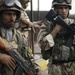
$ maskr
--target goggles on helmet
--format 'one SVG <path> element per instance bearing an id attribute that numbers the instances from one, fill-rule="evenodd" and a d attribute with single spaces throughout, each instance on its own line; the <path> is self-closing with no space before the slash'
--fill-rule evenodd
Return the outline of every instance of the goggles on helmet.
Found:
<path id="1" fill-rule="evenodd" d="M 67 4 L 71 4 L 71 0 L 54 0 L 53 2 L 61 3 L 66 2 Z"/>
<path id="2" fill-rule="evenodd" d="M 22 8 L 22 7 L 19 1 L 17 0 L 5 0 L 5 5 L 8 6 L 13 6 L 14 4 L 20 8 Z"/>

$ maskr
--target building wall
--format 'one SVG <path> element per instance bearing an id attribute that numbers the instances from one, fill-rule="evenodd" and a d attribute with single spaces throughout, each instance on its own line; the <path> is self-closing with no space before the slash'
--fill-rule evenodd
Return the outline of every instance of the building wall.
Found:
<path id="1" fill-rule="evenodd" d="M 48 12 L 49 11 L 33 11 L 33 21 L 36 21 L 43 20 Z M 29 16 L 30 20 L 31 18 L 31 11 L 26 11 Z"/>

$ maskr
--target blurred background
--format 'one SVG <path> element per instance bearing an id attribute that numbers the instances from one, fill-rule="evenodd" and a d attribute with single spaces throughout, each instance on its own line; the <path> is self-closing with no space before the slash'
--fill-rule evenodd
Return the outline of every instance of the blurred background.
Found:
<path id="1" fill-rule="evenodd" d="M 42 20 L 50 9 L 51 9 L 52 4 L 52 0 L 32 0 L 31 4 L 30 2 L 29 5 L 26 10 L 27 10 L 27 12 L 30 18 L 32 17 L 30 15 L 32 14 L 33 18 L 32 19 L 34 20 L 32 21 Z M 74 19 L 75 17 L 75 0 L 72 0 L 72 8 L 70 12 L 70 14 Z M 34 12 L 29 12 L 32 11 Z"/>

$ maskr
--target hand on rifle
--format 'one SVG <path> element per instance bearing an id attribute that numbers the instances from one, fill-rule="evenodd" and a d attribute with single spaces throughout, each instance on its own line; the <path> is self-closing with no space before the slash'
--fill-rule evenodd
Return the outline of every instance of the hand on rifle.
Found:
<path id="1" fill-rule="evenodd" d="M 51 35 L 52 35 L 54 39 L 56 37 L 57 33 L 61 30 L 62 30 L 63 27 L 61 25 L 57 24 L 56 25 L 52 32 L 51 31 Z"/>
<path id="2" fill-rule="evenodd" d="M 16 63 L 14 59 L 9 55 L 5 54 L 1 54 L 0 52 L 0 62 L 8 67 L 9 70 L 15 69 L 16 65 L 14 64 Z M 6 53 L 7 51 L 7 53 L 11 50 L 9 45 L 5 44 L 4 40 L 0 37 L 0 49 L 3 49 Z"/>
<path id="3" fill-rule="evenodd" d="M 6 54 L 0 54 L 0 62 L 8 67 L 9 70 L 11 70 L 15 69 L 16 65 L 14 64 L 16 63 L 14 59 L 10 56 Z"/>

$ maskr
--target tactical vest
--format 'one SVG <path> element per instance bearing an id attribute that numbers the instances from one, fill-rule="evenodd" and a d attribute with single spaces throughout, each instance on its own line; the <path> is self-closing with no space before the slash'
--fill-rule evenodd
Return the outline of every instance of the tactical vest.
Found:
<path id="1" fill-rule="evenodd" d="M 67 41 L 68 35 L 71 33 L 67 33 L 65 29 L 65 27 L 63 30 L 58 33 L 54 41 L 55 41 L 55 44 L 53 48 L 52 49 L 52 58 L 54 62 L 62 61 L 66 62 L 67 61 L 73 61 L 74 60 L 75 62 L 75 53 L 74 55 L 75 51 L 75 47 L 73 45 L 70 47 L 68 47 L 65 45 L 68 40 Z M 70 24 L 74 22 L 72 19 L 68 19 L 67 18 L 66 23 L 70 25 Z"/>

